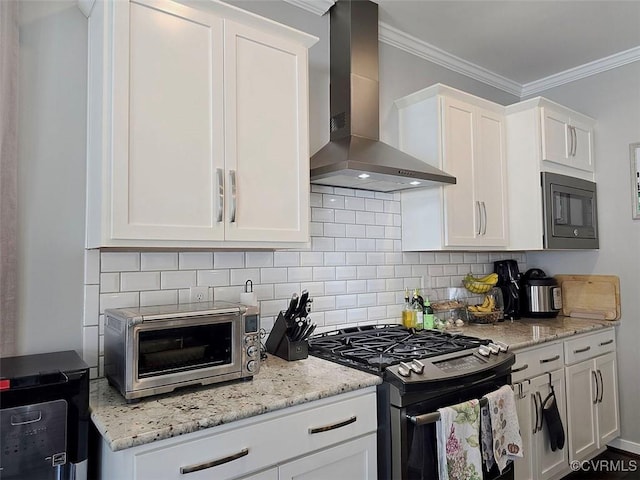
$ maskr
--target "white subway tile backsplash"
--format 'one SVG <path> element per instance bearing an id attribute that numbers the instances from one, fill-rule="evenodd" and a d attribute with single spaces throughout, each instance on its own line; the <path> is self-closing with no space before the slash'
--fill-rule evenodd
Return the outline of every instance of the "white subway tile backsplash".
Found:
<path id="1" fill-rule="evenodd" d="M 214 252 L 214 269 L 227 268 L 244 268 L 244 259 L 245 255 L 244 252 Z"/>
<path id="2" fill-rule="evenodd" d="M 245 257 L 245 263 L 247 268 L 264 267 L 272 267 L 274 264 L 274 256 L 273 252 L 246 252 Z"/>
<path id="3" fill-rule="evenodd" d="M 216 287 L 221 286 L 230 286 L 230 270 L 224 269 L 220 269 L 218 270 L 201 270 L 197 271 L 197 286 L 212 286 Z M 185 285 L 189 287 L 194 285 Z M 173 287 L 176 288 L 182 288 L 180 287 Z"/>
<path id="4" fill-rule="evenodd" d="M 335 267 L 331 266 L 321 267 L 312 267 L 312 281 L 328 281 L 335 280 Z M 307 266 L 302 268 L 308 268 Z"/>
<path id="5" fill-rule="evenodd" d="M 339 223 L 352 224 L 357 223 L 355 222 L 356 216 L 356 212 L 352 210 L 336 210 L 335 212 L 334 219 L 335 223 Z"/>
<path id="6" fill-rule="evenodd" d="M 131 291 L 156 290 L 160 290 L 160 272 L 123 272 L 120 276 L 120 291 L 124 292 Z"/>
<path id="7" fill-rule="evenodd" d="M 101 252 L 101 272 L 140 271 L 140 253 L 136 252 Z"/>
<path id="8" fill-rule="evenodd" d="M 257 283 L 260 278 L 260 268 L 252 268 L 250 269 L 230 269 L 230 285 L 240 285 L 244 286 L 249 279 L 253 283 Z"/>
<path id="9" fill-rule="evenodd" d="M 484 274 L 493 270 L 492 262 L 498 259 L 513 258 L 522 263 L 521 272 L 525 269 L 526 255 L 521 252 L 402 252 L 401 229 L 401 195 L 312 185 L 311 196 L 310 249 L 269 251 L 166 251 L 125 252 L 90 250 L 85 251 L 85 307 L 83 313 L 83 339 L 88 355 L 92 355 L 92 371 L 104 375 L 102 339 L 104 330 L 100 323 L 104 309 L 159 304 L 185 303 L 189 301 L 191 285 L 208 286 L 210 299 L 238 302 L 246 280 L 251 279 L 260 303 L 262 328 L 269 332 L 279 311 L 287 308 L 291 295 L 306 288 L 313 299 L 311 320 L 319 325 L 317 333 L 350 326 L 400 322 L 405 288 L 422 288 L 422 294 L 435 300 L 438 293 L 452 286 L 459 286 L 465 273 Z"/>
<path id="10" fill-rule="evenodd" d="M 213 252 L 180 252 L 178 260 L 178 266 L 180 270 L 208 270 L 213 268 Z"/>
<path id="11" fill-rule="evenodd" d="M 109 293 L 118 292 L 120 288 L 120 273 L 112 272 L 110 273 L 104 273 L 100 274 L 100 293 Z"/>
<path id="12" fill-rule="evenodd" d="M 178 290 L 160 290 L 156 291 L 152 291 L 140 292 L 140 306 L 165 305 L 175 304 L 178 303 Z"/>
<path id="13" fill-rule="evenodd" d="M 354 197 L 347 197 L 345 198 L 345 202 L 344 204 L 346 209 L 353 210 L 365 210 L 365 200 L 364 198 Z"/>
<path id="14" fill-rule="evenodd" d="M 88 326 L 83 328 L 83 347 L 82 358 L 89 367 L 98 367 L 99 347 L 99 340 L 98 325 L 94 326 Z"/>
<path id="15" fill-rule="evenodd" d="M 178 253 L 157 253 L 143 252 L 141 255 L 141 271 L 178 270 Z"/>
<path id="16" fill-rule="evenodd" d="M 285 283 L 288 281 L 287 274 L 287 268 L 284 267 L 280 268 L 262 268 L 260 271 L 260 283 Z"/>
<path id="17" fill-rule="evenodd" d="M 187 288 L 197 285 L 197 280 L 196 271 L 168 271 L 164 272 L 161 272 L 160 281 L 160 289 L 174 289 Z"/>
<path id="18" fill-rule="evenodd" d="M 324 194 L 323 197 L 323 208 L 340 209 L 345 209 L 345 197 L 340 195 Z"/>
<path id="19" fill-rule="evenodd" d="M 118 308 L 135 307 L 139 306 L 139 292 L 126 292 L 124 293 L 116 293 L 100 294 L 100 308 L 99 312 L 102 314 L 107 309 Z"/>

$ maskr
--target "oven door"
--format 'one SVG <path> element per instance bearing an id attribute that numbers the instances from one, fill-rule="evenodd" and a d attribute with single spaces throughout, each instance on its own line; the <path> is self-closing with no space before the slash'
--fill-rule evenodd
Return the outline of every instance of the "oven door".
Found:
<path id="1" fill-rule="evenodd" d="M 596 187 L 595 183 L 571 177 L 543 172 L 542 177 L 544 205 L 544 228 L 545 248 L 556 248 L 560 249 L 579 248 L 589 249 L 598 247 Z"/>
<path id="2" fill-rule="evenodd" d="M 242 339 L 242 329 L 241 314 L 225 314 L 145 321 L 132 326 L 128 343 L 127 364 L 130 382 L 127 391 L 137 391 L 160 387 L 186 385 L 195 383 L 199 380 L 215 377 L 220 381 L 229 380 L 241 377 Z"/>

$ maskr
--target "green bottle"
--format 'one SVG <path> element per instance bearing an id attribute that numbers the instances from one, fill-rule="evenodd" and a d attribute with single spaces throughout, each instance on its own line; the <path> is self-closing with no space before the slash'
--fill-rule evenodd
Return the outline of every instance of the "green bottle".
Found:
<path id="1" fill-rule="evenodd" d="M 434 327 L 434 316 L 433 309 L 430 304 L 428 297 L 425 297 L 425 305 L 424 324 L 424 328 L 427 329 L 433 329 Z"/>

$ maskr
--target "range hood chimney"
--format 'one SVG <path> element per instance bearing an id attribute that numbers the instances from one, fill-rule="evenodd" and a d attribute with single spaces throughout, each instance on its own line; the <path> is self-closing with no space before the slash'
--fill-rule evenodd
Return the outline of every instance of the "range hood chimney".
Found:
<path id="1" fill-rule="evenodd" d="M 311 183 L 325 185 L 387 192 L 457 183 L 455 178 L 420 160 L 379 141 L 378 19 L 378 4 L 365 0 L 338 0 L 331 10 L 330 17 L 330 142 L 311 157 L 310 164 Z"/>

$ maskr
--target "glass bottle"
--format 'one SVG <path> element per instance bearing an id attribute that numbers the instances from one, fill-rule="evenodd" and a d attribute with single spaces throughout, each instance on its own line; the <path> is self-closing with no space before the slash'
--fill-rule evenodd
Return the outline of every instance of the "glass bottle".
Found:
<path id="1" fill-rule="evenodd" d="M 415 325 L 416 330 L 422 330 L 424 327 L 424 302 L 423 298 L 419 294 L 419 290 L 415 289 L 413 296 L 413 308 L 415 312 L 416 316 L 416 327 Z"/>
<path id="2" fill-rule="evenodd" d="M 425 303 L 424 328 L 427 329 L 433 329 L 434 327 L 434 317 L 433 308 L 432 308 L 429 300 L 427 296 L 425 299 Z"/>
<path id="3" fill-rule="evenodd" d="M 402 324 L 407 328 L 415 328 L 416 324 L 416 315 L 410 301 L 409 291 L 407 288 L 405 291 L 405 304 L 402 313 Z"/>

